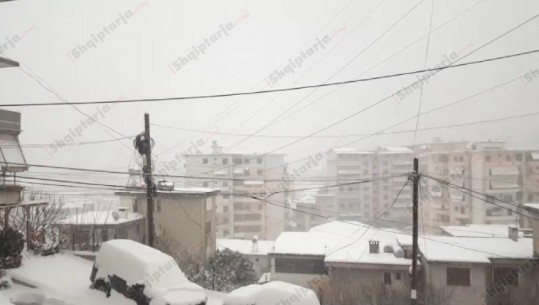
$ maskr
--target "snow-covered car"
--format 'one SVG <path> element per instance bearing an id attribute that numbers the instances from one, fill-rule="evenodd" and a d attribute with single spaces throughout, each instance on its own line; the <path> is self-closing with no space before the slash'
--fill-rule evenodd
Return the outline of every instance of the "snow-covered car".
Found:
<path id="1" fill-rule="evenodd" d="M 261 285 L 255 284 L 246 286 L 236 289 L 227 295 L 224 300 L 223 305 L 268 305 L 283 304 L 306 305 L 320 305 L 316 294 L 310 289 L 301 286 L 279 281 L 272 281 Z"/>
<path id="2" fill-rule="evenodd" d="M 155 249 L 131 240 L 111 240 L 103 244 L 96 256 L 90 279 L 92 288 L 103 292 L 109 297 L 112 289 L 128 298 L 136 301 L 137 305 L 205 305 L 207 298 L 205 291 L 199 286 L 189 281 L 180 269 L 173 258 Z"/>

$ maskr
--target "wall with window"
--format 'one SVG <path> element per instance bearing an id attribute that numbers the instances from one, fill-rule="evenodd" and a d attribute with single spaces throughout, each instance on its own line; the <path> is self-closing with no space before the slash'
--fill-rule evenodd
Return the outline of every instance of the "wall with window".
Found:
<path id="1" fill-rule="evenodd" d="M 474 264 L 452 263 L 446 263 L 430 262 L 425 265 L 423 261 L 422 264 L 425 268 L 426 281 L 436 290 L 445 292 L 446 297 L 449 301 L 448 305 L 475 305 L 479 304 L 479 297 L 488 287 L 487 283 L 490 273 L 490 264 Z"/>
<path id="2" fill-rule="evenodd" d="M 361 268 L 356 268 L 348 266 L 346 267 L 329 267 L 329 275 L 331 284 L 339 286 L 347 283 L 355 285 L 376 285 L 378 284 L 383 285 L 387 288 L 403 289 L 410 286 L 410 279 L 408 271 L 409 266 L 374 265 L 370 266 L 367 265 Z"/>
<path id="3" fill-rule="evenodd" d="M 290 255 L 288 256 L 271 256 L 271 276 L 272 280 L 277 280 L 287 282 L 301 286 L 305 286 L 314 280 L 314 279 L 325 280 L 329 278 L 325 270 L 324 263 L 324 256 L 312 256 Z"/>

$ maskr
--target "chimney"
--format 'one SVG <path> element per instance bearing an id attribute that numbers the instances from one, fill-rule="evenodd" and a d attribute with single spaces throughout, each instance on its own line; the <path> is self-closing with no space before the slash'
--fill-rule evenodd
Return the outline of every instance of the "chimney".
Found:
<path id="1" fill-rule="evenodd" d="M 369 243 L 369 252 L 372 253 L 379 253 L 379 241 L 374 240 L 370 240 Z"/>
<path id="2" fill-rule="evenodd" d="M 519 235 L 519 230 L 517 226 L 513 225 L 509 225 L 508 228 L 508 236 L 511 240 L 516 241 L 518 241 Z"/>
<path id="3" fill-rule="evenodd" d="M 128 217 L 128 211 L 127 207 L 118 207 L 118 212 L 120 219 L 127 219 Z"/>
<path id="4" fill-rule="evenodd" d="M 252 241 L 252 251 L 250 252 L 254 253 L 258 253 L 259 252 L 258 239 L 258 238 L 255 234 L 255 236 L 253 236 Z"/>

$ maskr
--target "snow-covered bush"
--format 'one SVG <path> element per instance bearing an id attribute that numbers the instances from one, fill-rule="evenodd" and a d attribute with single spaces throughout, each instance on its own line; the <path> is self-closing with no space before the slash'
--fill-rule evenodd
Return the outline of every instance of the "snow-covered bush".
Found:
<path id="1" fill-rule="evenodd" d="M 24 238 L 22 233 L 10 227 L 7 227 L 0 231 L 0 268 L 6 268 L 6 269 L 19 267 L 22 259 L 21 254 L 23 250 L 24 246 Z"/>
<path id="2" fill-rule="evenodd" d="M 257 279 L 251 262 L 238 252 L 234 252 L 228 249 L 225 249 L 221 251 L 218 250 L 213 256 L 209 258 L 207 266 L 193 279 L 196 283 L 207 289 L 215 290 L 223 292 L 229 292 L 240 287 L 255 283 L 256 283 Z"/>

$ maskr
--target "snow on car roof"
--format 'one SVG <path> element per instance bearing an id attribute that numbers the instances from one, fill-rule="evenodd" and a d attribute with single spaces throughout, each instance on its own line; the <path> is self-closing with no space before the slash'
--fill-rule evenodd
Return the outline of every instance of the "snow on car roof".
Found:
<path id="1" fill-rule="evenodd" d="M 142 283 L 151 287 L 161 287 L 180 284 L 182 280 L 186 281 L 185 276 L 176 263 L 173 258 L 165 254 L 160 251 L 134 241 L 120 239 L 118 240 L 113 240 L 103 243 L 96 257 L 95 262 L 98 272 L 98 277 L 113 274 L 118 276 L 126 280 L 128 284 Z"/>

